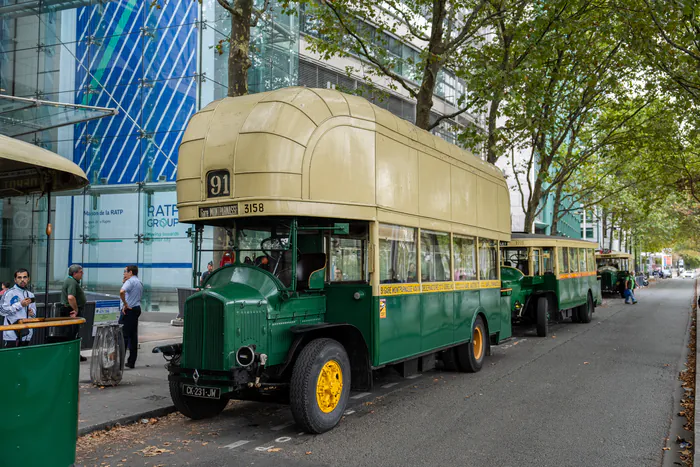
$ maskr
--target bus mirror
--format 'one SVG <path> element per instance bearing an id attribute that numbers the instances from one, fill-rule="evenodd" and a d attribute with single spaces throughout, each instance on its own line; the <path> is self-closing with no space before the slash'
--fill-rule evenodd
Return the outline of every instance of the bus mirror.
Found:
<path id="1" fill-rule="evenodd" d="M 335 223 L 333 229 L 333 233 L 336 235 L 345 235 L 349 234 L 349 223 Z"/>

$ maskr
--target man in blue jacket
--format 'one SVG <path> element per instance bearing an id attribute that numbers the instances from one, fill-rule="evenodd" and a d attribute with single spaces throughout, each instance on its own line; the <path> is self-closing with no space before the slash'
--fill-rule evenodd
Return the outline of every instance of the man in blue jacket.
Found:
<path id="1" fill-rule="evenodd" d="M 21 319 L 31 318 L 36 316 L 36 307 L 34 294 L 27 289 L 30 279 L 28 271 L 22 268 L 15 271 L 14 275 L 15 285 L 4 293 L 1 298 L 0 305 L 0 316 L 4 317 L 3 324 L 8 325 L 14 324 Z M 28 345 L 33 335 L 33 330 L 8 331 L 3 331 L 3 339 L 4 347 L 15 347 Z"/>

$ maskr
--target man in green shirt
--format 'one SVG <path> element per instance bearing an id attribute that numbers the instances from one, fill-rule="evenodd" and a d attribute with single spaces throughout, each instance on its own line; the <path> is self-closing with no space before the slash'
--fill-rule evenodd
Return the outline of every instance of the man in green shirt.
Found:
<path id="1" fill-rule="evenodd" d="M 62 307 L 60 311 L 60 316 L 69 316 L 71 317 L 82 316 L 83 309 L 86 303 L 86 298 L 84 292 L 80 286 L 80 282 L 83 276 L 83 267 L 77 264 L 74 264 L 69 267 L 68 276 L 63 284 L 61 292 L 61 303 Z M 65 338 L 70 340 L 77 339 L 79 335 L 79 325 L 76 325 L 67 327 Z M 80 361 L 87 361 L 86 357 L 80 356 Z"/>

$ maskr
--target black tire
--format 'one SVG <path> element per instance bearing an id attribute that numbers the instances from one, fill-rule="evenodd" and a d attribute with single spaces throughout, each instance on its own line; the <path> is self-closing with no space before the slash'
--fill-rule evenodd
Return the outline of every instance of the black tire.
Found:
<path id="1" fill-rule="evenodd" d="M 478 372 L 482 367 L 485 357 L 488 352 L 489 337 L 486 331 L 486 327 L 481 316 L 477 316 L 472 331 L 472 336 L 470 342 L 455 347 L 456 360 L 459 371 L 473 373 Z"/>
<path id="2" fill-rule="evenodd" d="M 537 333 L 538 337 L 546 337 L 548 333 L 548 301 L 547 297 L 539 297 L 537 302 L 536 319 L 536 325 Z"/>
<path id="3" fill-rule="evenodd" d="M 455 348 L 451 348 L 442 352 L 441 357 L 442 363 L 443 361 L 443 366 L 444 370 L 449 371 L 458 371 L 458 366 Z"/>
<path id="4" fill-rule="evenodd" d="M 344 413 L 349 397 L 351 386 L 351 366 L 346 350 L 339 342 L 328 338 L 320 338 L 312 341 L 302 349 L 294 364 L 291 380 L 290 391 L 290 405 L 295 422 L 305 431 L 314 434 L 324 433 L 337 425 Z M 317 397 L 317 388 L 322 369 L 329 365 L 333 369 L 333 361 L 340 369 L 340 376 L 335 372 L 335 377 L 340 379 L 342 385 L 340 389 L 340 398 L 337 394 L 329 396 L 329 405 L 333 406 L 329 412 L 324 412 L 320 406 Z M 334 404 L 333 399 L 338 399 Z"/>
<path id="5" fill-rule="evenodd" d="M 591 293 L 588 293 L 587 300 L 586 304 L 578 308 L 579 321 L 582 323 L 590 323 L 592 320 L 592 315 L 594 308 L 594 304 Z"/>
<path id="6" fill-rule="evenodd" d="M 169 386 L 171 398 L 176 409 L 185 416 L 194 420 L 199 420 L 213 417 L 221 413 L 228 403 L 228 399 L 206 399 L 187 396 L 182 394 L 180 382 L 170 381 Z"/>

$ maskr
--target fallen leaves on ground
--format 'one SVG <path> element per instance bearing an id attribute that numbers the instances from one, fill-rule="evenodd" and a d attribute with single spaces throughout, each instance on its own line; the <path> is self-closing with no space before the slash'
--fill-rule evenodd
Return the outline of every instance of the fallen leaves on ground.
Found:
<path id="1" fill-rule="evenodd" d="M 268 452 L 279 452 L 283 449 L 279 448 L 271 448 L 266 451 Z"/>
<path id="2" fill-rule="evenodd" d="M 168 449 L 163 448 L 159 448 L 156 446 L 149 446 L 141 450 L 137 451 L 137 453 L 141 453 L 144 457 L 152 457 L 166 453 L 172 453 L 172 451 Z"/>

